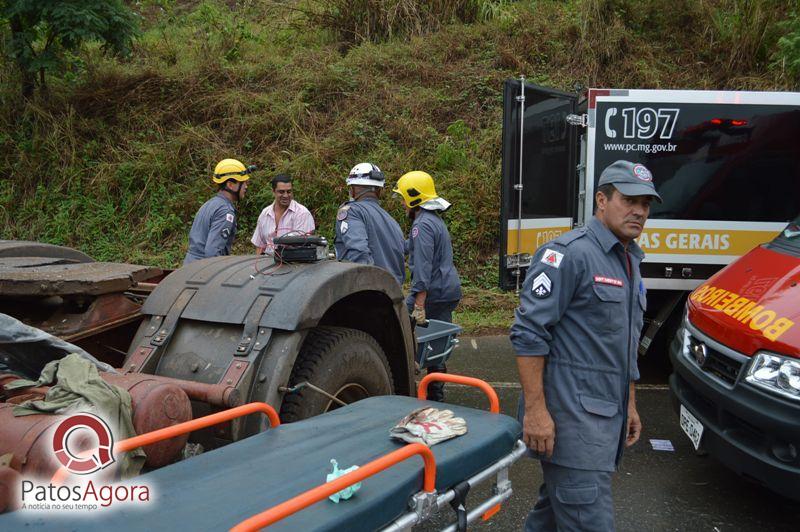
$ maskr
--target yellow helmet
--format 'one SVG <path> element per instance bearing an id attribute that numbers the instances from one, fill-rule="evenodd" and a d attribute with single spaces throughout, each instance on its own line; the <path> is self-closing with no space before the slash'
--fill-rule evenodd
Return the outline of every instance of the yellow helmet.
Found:
<path id="1" fill-rule="evenodd" d="M 224 159 L 216 165 L 212 179 L 214 183 L 220 184 L 230 179 L 233 179 L 240 182 L 243 182 L 249 180 L 249 174 L 258 168 L 255 166 L 251 166 L 245 167 L 240 161 L 233 159 Z"/>
<path id="2" fill-rule="evenodd" d="M 397 181 L 397 187 L 392 191 L 401 195 L 406 206 L 412 208 L 423 204 L 439 197 L 436 192 L 433 179 L 428 173 L 421 171 L 412 171 L 405 174 Z"/>

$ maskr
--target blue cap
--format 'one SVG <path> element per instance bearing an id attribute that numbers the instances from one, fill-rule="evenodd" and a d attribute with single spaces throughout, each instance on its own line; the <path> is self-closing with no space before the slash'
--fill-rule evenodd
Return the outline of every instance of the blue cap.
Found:
<path id="1" fill-rule="evenodd" d="M 641 164 L 623 160 L 619 160 L 606 167 L 601 174 L 598 185 L 612 184 L 618 190 L 623 194 L 627 196 L 651 196 L 656 199 L 659 203 L 662 201 L 653 184 L 653 177 L 651 171 Z"/>

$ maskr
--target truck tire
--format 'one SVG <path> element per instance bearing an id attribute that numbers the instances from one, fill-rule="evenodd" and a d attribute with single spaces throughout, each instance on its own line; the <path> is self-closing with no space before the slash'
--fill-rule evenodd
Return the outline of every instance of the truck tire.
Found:
<path id="1" fill-rule="evenodd" d="M 324 390 L 348 404 L 371 396 L 393 394 L 393 383 L 391 371 L 383 350 L 373 337 L 359 330 L 340 327 L 321 326 L 312 330 L 305 339 L 290 376 L 289 387 L 306 382 Z M 284 397 L 280 412 L 280 419 L 285 422 L 292 422 L 311 417 L 339 407 L 337 403 L 311 388 L 305 387 Z"/>

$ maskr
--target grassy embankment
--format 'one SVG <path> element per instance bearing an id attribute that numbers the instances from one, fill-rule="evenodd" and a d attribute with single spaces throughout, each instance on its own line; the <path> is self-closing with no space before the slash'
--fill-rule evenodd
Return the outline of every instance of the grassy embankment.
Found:
<path id="1" fill-rule="evenodd" d="M 523 74 L 536 83 L 571 91 L 577 82 L 585 86 L 722 89 L 789 89 L 798 85 L 776 58 L 778 38 L 788 30 L 778 23 L 789 16 L 789 2 L 730 0 L 591 0 L 503 2 L 475 1 L 482 7 L 451 14 L 446 25 L 420 17 L 396 21 L 366 39 L 348 32 L 357 21 L 319 16 L 319 10 L 341 1 L 242 1 L 142 1 L 143 31 L 129 60 L 108 59 L 91 47 L 83 51 L 61 77 L 50 77 L 48 90 L 29 103 L 20 102 L 11 65 L 0 68 L 0 225 L 2 238 L 33 239 L 76 247 L 100 259 L 177 266 L 185 253 L 186 233 L 196 210 L 213 191 L 207 177 L 217 159 L 233 156 L 266 169 L 262 176 L 285 170 L 296 176 L 297 198 L 314 212 L 321 233 L 330 237 L 337 206 L 347 198 L 342 178 L 354 163 L 368 159 L 380 165 L 393 183 L 405 170 L 424 169 L 435 175 L 440 193 L 454 204 L 447 217 L 467 295 L 456 319 L 470 332 L 503 330 L 510 322 L 516 298 L 495 290 L 498 263 L 501 81 Z M 258 213 L 272 199 L 268 185 L 256 179 L 241 210 L 240 233 L 234 252 L 246 253 Z M 399 203 L 387 197 L 385 204 L 398 219 L 403 219 Z M 349 2 L 348 16 L 359 11 L 363 2 Z"/>

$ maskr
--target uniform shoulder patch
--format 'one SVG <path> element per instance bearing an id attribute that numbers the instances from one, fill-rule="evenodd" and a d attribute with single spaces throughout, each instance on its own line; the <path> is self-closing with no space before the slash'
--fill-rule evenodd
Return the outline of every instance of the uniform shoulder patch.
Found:
<path id="1" fill-rule="evenodd" d="M 564 257 L 564 254 L 549 248 L 546 248 L 540 261 L 545 264 L 552 267 L 557 269 L 559 268 Z"/>
<path id="2" fill-rule="evenodd" d="M 226 216 L 226 221 L 232 223 L 235 221 L 235 215 L 232 213 L 227 213 Z"/>
<path id="3" fill-rule="evenodd" d="M 552 290 L 552 281 L 546 273 L 542 272 L 534 279 L 532 286 L 532 292 L 535 297 L 542 299 L 547 297 L 551 294 Z"/>
<path id="4" fill-rule="evenodd" d="M 573 242 L 585 236 L 587 231 L 585 227 L 580 228 L 571 230 L 561 235 L 555 239 L 551 241 L 551 244 L 557 244 L 563 246 L 567 246 Z"/>
<path id="5" fill-rule="evenodd" d="M 340 232 L 341 234 L 345 234 L 347 231 L 349 227 L 347 221 L 342 220 L 340 226 Z"/>
<path id="6" fill-rule="evenodd" d="M 412 229 L 411 233 L 411 237 L 414 238 L 416 238 L 419 234 L 419 228 L 418 226 L 414 226 Z"/>
<path id="7" fill-rule="evenodd" d="M 341 206 L 337 212 L 337 219 L 338 221 L 342 221 L 346 219 L 347 218 L 350 207 L 348 204 L 345 204 Z"/>

